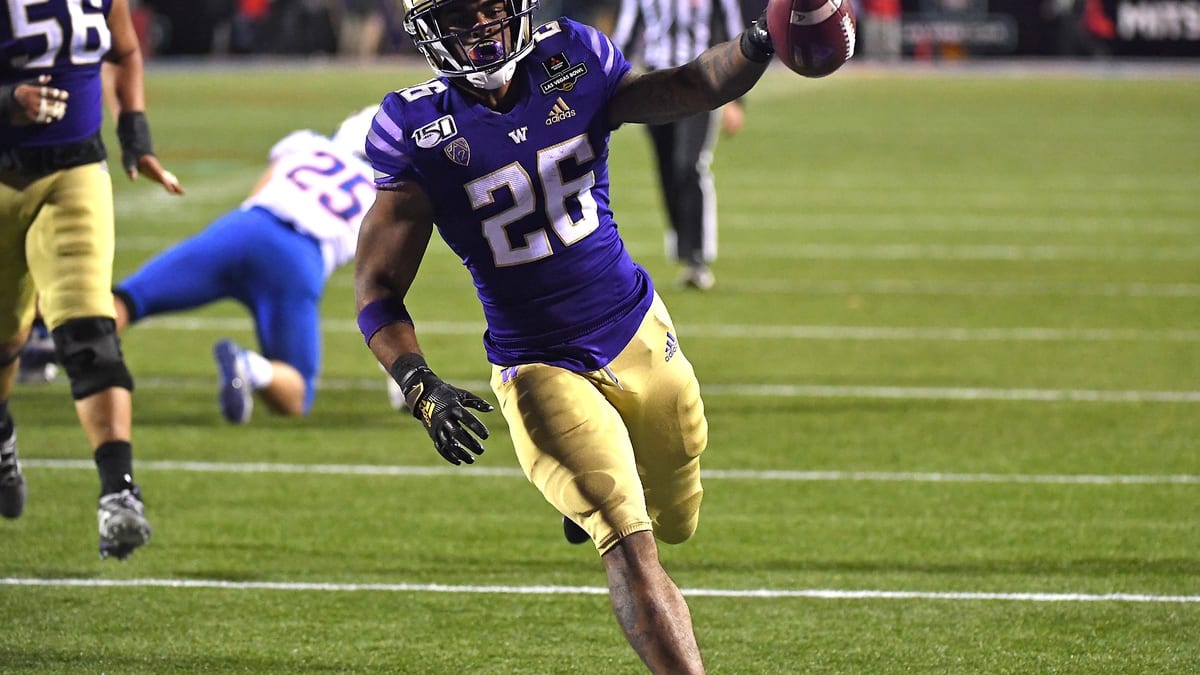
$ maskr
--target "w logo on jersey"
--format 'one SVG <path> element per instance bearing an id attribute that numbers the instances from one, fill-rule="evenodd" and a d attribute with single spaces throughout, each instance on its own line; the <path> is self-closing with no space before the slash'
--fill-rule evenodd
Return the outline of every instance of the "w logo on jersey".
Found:
<path id="1" fill-rule="evenodd" d="M 527 139 L 528 130 L 527 126 L 523 126 L 508 132 L 508 135 L 513 142 L 517 144 L 524 143 Z"/>
<path id="2" fill-rule="evenodd" d="M 665 361 L 669 361 L 678 351 L 678 342 L 676 337 L 669 331 L 666 334 Z"/>

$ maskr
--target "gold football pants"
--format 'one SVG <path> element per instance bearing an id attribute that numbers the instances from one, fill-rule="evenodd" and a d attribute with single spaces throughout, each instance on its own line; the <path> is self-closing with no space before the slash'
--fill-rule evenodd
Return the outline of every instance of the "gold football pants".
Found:
<path id="1" fill-rule="evenodd" d="M 695 372 L 681 350 L 666 307 L 657 296 L 634 338 L 607 368 L 581 374 L 541 363 L 493 368 L 491 383 L 510 431 L 518 459 L 527 477 L 553 506 L 588 532 L 601 555 L 630 533 L 649 530 L 666 543 L 681 543 L 696 531 L 703 492 L 698 461 L 707 444 L 707 425 Z"/>
<path id="2" fill-rule="evenodd" d="M 58 171 L 33 181 L 8 174 L 0 174 L 0 341 L 7 340 L 29 326 L 38 305 L 48 326 L 52 329 L 73 318 L 115 316 L 111 291 L 114 248 L 114 218 L 111 180 L 103 163 L 93 163 Z"/>

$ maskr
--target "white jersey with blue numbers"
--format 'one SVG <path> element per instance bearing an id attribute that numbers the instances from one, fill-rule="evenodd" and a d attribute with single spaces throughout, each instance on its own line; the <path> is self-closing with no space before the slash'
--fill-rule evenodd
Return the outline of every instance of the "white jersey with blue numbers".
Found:
<path id="1" fill-rule="evenodd" d="M 364 215 L 374 202 L 375 190 L 371 168 L 363 159 L 335 145 L 329 138 L 311 131 L 296 131 L 278 142 L 271 150 L 272 173 L 268 182 L 242 203 L 243 208 L 259 207 L 269 211 L 298 231 L 317 240 L 320 244 L 325 263 L 327 276 L 337 267 L 349 262 L 355 255 L 358 234 Z"/>
<path id="2" fill-rule="evenodd" d="M 367 150 L 380 190 L 405 182 L 418 183 L 430 197 L 438 232 L 471 272 L 487 323 L 484 342 L 490 362 L 503 366 L 540 361 L 583 372 L 606 366 L 631 339 L 655 296 L 647 273 L 631 259 L 618 233 L 609 204 L 608 148 L 610 133 L 608 103 L 631 66 L 605 35 L 591 27 L 562 17 L 534 30 L 535 48 L 523 58 L 510 84 L 523 94 L 511 111 L 497 112 L 477 103 L 442 77 L 388 94 L 367 136 Z"/>

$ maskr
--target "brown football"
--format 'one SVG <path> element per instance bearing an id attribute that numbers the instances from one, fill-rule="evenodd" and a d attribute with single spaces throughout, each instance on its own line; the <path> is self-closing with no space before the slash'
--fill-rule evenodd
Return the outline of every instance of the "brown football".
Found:
<path id="1" fill-rule="evenodd" d="M 766 9 L 767 27 L 778 57 L 787 67 L 805 77 L 816 78 L 825 76 L 834 72 L 854 55 L 856 36 L 856 19 L 851 0 L 769 0 Z"/>

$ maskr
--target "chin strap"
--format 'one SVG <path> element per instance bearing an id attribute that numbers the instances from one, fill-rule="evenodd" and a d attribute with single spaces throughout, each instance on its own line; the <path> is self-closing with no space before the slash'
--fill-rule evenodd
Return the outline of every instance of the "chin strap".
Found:
<path id="1" fill-rule="evenodd" d="M 500 68 L 489 73 L 472 73 L 465 76 L 466 81 L 474 86 L 487 90 L 494 90 L 500 88 L 512 80 L 518 62 L 514 60 L 507 63 Z"/>

